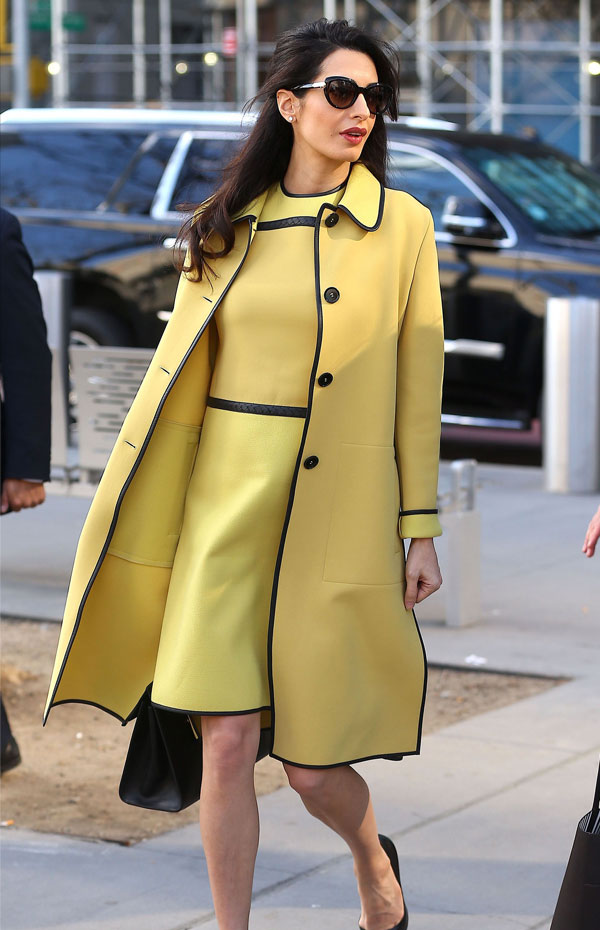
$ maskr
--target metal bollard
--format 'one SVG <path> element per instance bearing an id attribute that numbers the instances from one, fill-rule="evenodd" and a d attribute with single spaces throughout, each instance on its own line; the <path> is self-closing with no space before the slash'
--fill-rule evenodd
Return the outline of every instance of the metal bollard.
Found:
<path id="1" fill-rule="evenodd" d="M 447 504 L 442 509 L 440 517 L 445 537 L 446 562 L 442 590 L 445 595 L 446 626 L 461 627 L 481 620 L 480 546 L 481 540 L 481 527 L 480 514 L 475 508 L 476 461 L 471 459 L 452 461 L 452 485 Z"/>
<path id="2" fill-rule="evenodd" d="M 543 433 L 543 459 L 546 490 L 554 492 L 576 492 L 591 493 L 600 490 L 600 300 L 582 297 L 572 298 L 553 298 L 548 301 L 545 330 L 545 353 Z"/>
<path id="3" fill-rule="evenodd" d="M 71 287 L 70 275 L 61 272 L 40 270 L 35 272 L 34 277 L 39 289 L 47 331 L 47 341 L 52 353 L 51 442 L 51 464 L 64 470 L 65 475 L 68 479 L 71 468 L 69 453 L 69 429 L 68 406 L 69 380 L 68 363 L 69 319 Z"/>

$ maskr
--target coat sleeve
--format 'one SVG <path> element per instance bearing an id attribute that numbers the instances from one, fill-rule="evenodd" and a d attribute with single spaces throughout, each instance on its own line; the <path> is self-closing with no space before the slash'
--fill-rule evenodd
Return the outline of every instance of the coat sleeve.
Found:
<path id="1" fill-rule="evenodd" d="M 437 491 L 441 421 L 441 401 L 444 355 L 443 324 L 438 262 L 432 216 L 429 212 L 428 224 L 418 253 L 404 313 L 400 307 L 400 327 L 398 341 L 395 444 L 400 483 L 400 504 L 399 531 L 402 538 L 439 536 L 442 532 L 437 513 Z"/>
<path id="2" fill-rule="evenodd" d="M 48 481 L 50 473 L 51 402 L 51 355 L 46 338 L 47 334 L 38 287 L 33 276 L 34 269 L 32 260 L 23 242 L 20 224 L 15 216 L 3 210 L 0 216 L 0 365 L 3 387 L 2 420 L 2 477 Z"/>

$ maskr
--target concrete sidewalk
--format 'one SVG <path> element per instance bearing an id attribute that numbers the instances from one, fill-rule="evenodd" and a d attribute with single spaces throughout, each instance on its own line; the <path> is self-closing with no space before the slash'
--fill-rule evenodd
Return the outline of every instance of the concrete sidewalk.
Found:
<path id="1" fill-rule="evenodd" d="M 590 561 L 579 553 L 587 525 L 599 498 L 547 495 L 542 491 L 540 470 L 481 466 L 479 504 L 482 515 L 483 620 L 471 629 L 453 630 L 443 625 L 443 602 L 437 594 L 422 606 L 418 614 L 430 661 L 462 666 L 471 652 L 486 658 L 488 668 L 570 676 L 573 680 L 515 704 L 467 720 L 425 737 L 421 755 L 398 763 L 381 760 L 356 765 L 371 787 L 380 830 L 397 841 L 412 930 L 547 930 L 578 820 L 590 808 L 600 743 L 600 553 Z M 2 930 L 216 930 L 198 827 L 193 825 L 131 847 L 12 830 L 3 831 Z M 308 815 L 292 789 L 284 788 L 260 798 L 261 834 L 251 930 L 348 930 L 357 926 L 359 908 L 351 858 L 342 840 Z M 78 532 L 88 504 L 52 497 L 42 509 L 3 521 L 6 591 L 2 611 L 8 615 L 58 615 Z"/>

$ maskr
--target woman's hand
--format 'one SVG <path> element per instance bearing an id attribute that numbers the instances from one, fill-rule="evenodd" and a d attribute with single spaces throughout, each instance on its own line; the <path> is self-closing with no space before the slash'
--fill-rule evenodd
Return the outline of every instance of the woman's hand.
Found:
<path id="1" fill-rule="evenodd" d="M 405 606 L 407 610 L 412 610 L 415 604 L 420 602 L 441 587 L 442 579 L 432 538 L 412 538 L 406 562 L 406 579 Z"/>
<path id="2" fill-rule="evenodd" d="M 0 507 L 2 515 L 10 510 L 17 512 L 24 508 L 34 507 L 44 502 L 45 498 L 45 491 L 43 483 L 39 482 L 31 482 L 19 479 L 7 478 L 2 482 L 1 501 Z"/>
<path id="3" fill-rule="evenodd" d="M 600 537 L 600 506 L 597 512 L 592 518 L 588 527 L 582 550 L 587 557 L 591 557 L 594 555 L 597 542 Z"/>

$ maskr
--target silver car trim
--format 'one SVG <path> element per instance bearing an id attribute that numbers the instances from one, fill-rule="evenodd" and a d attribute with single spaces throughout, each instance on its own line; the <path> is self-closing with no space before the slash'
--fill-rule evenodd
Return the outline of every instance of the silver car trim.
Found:
<path id="1" fill-rule="evenodd" d="M 414 144 L 389 140 L 389 151 L 403 151 L 413 153 L 438 163 L 452 174 L 472 192 L 491 212 L 507 232 L 507 237 L 500 239 L 478 238 L 474 236 L 461 236 L 449 233 L 443 230 L 435 231 L 436 240 L 450 243 L 482 245 L 497 248 L 512 248 L 518 243 L 518 237 L 513 225 L 504 213 L 472 179 L 446 158 L 430 150 Z"/>
<path id="2" fill-rule="evenodd" d="M 217 130 L 212 132 L 208 128 L 203 130 L 188 130 L 183 132 L 174 149 L 157 188 L 150 212 L 151 216 L 157 219 L 167 219 L 182 222 L 184 218 L 182 213 L 168 209 L 178 179 L 190 146 L 194 139 L 203 139 L 207 138 L 211 140 L 228 139 L 237 140 L 243 137 L 243 132 Z"/>
<path id="3" fill-rule="evenodd" d="M 443 413 L 441 419 L 443 424 L 449 425 L 468 426 L 486 427 L 500 429 L 517 429 L 521 431 L 525 429 L 523 421 L 499 418 L 467 416 L 449 414 Z"/>
<path id="4" fill-rule="evenodd" d="M 257 114 L 243 115 L 240 111 L 176 110 L 162 110 L 146 108 L 113 108 L 73 107 L 69 108 L 14 108 L 6 111 L 0 115 L 0 124 L 12 127 L 14 125 L 39 125 L 56 126 L 68 124 L 81 125 L 85 124 L 105 127 L 111 125 L 131 127 L 132 126 L 151 124 L 153 129 L 165 126 L 184 127 L 220 125 L 241 128 L 254 122 Z"/>
<path id="5" fill-rule="evenodd" d="M 42 124 L 47 125 L 81 124 L 85 123 L 99 125 L 139 125 L 149 123 L 157 127 L 182 124 L 188 128 L 196 124 L 199 128 L 203 125 L 229 125 L 243 129 L 255 122 L 258 115 L 256 111 L 245 113 L 235 110 L 173 109 L 159 110 L 146 107 L 76 107 L 38 108 L 11 108 L 0 115 L 0 122 L 9 125 L 20 123 L 30 125 Z M 460 129 L 460 124 L 440 118 L 403 115 L 394 123 L 386 117 L 386 122 L 390 125 L 402 125 L 411 128 L 428 128 L 453 130 Z"/>
<path id="6" fill-rule="evenodd" d="M 502 343 L 480 340 L 464 339 L 460 338 L 454 340 L 444 339 L 444 350 L 446 354 L 458 355 L 469 357 L 477 357 L 495 360 L 503 360 L 505 353 L 506 346 Z"/>

